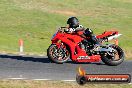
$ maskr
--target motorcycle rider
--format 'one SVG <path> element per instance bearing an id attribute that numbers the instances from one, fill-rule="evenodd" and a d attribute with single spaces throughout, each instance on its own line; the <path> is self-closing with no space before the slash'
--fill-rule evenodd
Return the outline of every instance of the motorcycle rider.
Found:
<path id="1" fill-rule="evenodd" d="M 79 20 L 75 17 L 70 17 L 69 19 L 68 17 L 67 23 L 69 27 L 65 30 L 67 33 L 71 33 L 80 31 L 84 31 L 83 34 L 79 35 L 82 37 L 86 39 L 88 38 L 86 37 L 90 37 L 90 39 L 95 45 L 93 49 L 97 48 L 100 44 L 99 41 L 93 33 L 93 31 L 89 28 L 85 29 L 82 25 L 79 24 Z"/>

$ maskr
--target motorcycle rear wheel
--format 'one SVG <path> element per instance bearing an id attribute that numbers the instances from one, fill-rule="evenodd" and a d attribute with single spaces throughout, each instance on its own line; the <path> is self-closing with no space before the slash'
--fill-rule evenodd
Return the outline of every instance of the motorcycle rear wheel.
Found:
<path id="1" fill-rule="evenodd" d="M 110 66 L 116 66 L 120 64 L 124 61 L 124 57 L 125 57 L 123 50 L 118 46 L 113 44 L 113 45 L 110 46 L 118 52 L 114 53 L 114 56 L 108 55 L 109 54 L 105 55 L 102 55 L 101 58 L 104 63 Z"/>
<path id="2" fill-rule="evenodd" d="M 62 64 L 63 63 L 67 62 L 70 56 L 70 55 L 69 51 L 65 48 L 62 48 L 58 49 L 58 48 L 55 44 L 51 44 L 48 49 L 47 51 L 47 55 L 50 60 L 56 63 Z M 60 49 L 61 49 L 61 50 L 60 51 Z"/>

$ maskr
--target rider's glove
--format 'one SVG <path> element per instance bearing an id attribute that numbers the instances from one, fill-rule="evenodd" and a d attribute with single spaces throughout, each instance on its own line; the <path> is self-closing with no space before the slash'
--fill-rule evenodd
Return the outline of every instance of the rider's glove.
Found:
<path id="1" fill-rule="evenodd" d="M 66 31 L 64 32 L 71 33 L 72 33 L 76 30 L 73 28 L 68 28 L 64 30 Z"/>

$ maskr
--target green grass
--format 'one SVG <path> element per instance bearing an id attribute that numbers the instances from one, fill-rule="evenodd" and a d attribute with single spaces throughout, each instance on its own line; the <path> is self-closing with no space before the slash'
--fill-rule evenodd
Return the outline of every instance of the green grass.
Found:
<path id="1" fill-rule="evenodd" d="M 70 82 L 56 81 L 38 81 L 24 80 L 1 80 L 0 83 L 0 88 L 63 88 L 61 87 L 66 88 L 132 88 L 132 85 L 126 84 L 86 84 L 82 86 L 77 84 L 76 82 Z"/>
<path id="2" fill-rule="evenodd" d="M 77 16 L 79 19 L 81 24 L 85 26 L 85 27 L 89 27 L 93 29 L 95 33 L 96 34 L 104 32 L 106 30 L 114 28 L 118 30 L 119 32 L 123 34 L 123 36 L 118 40 L 120 40 L 120 44 L 119 45 L 125 50 L 127 57 L 131 59 L 132 57 L 131 52 L 132 54 L 132 34 L 131 36 L 132 28 L 131 30 L 132 24 L 132 1 L 130 0 L 82 0 L 84 1 L 78 0 L 0 0 L 0 51 L 10 52 L 10 53 L 14 52 L 18 52 L 18 40 L 23 38 L 24 42 L 24 51 L 28 53 L 34 53 L 41 54 L 46 51 L 51 42 L 50 39 L 57 28 L 61 26 L 66 26 L 66 21 L 69 16 Z"/>

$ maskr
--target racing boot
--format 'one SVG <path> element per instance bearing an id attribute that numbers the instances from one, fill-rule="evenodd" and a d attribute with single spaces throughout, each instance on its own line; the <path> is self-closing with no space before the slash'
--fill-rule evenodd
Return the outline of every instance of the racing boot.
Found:
<path id="1" fill-rule="evenodd" d="M 99 49 L 101 45 L 99 44 L 95 44 L 93 48 L 94 51 L 98 51 L 98 49 Z"/>
<path id="2" fill-rule="evenodd" d="M 101 44 L 98 39 L 94 36 L 91 37 L 93 38 L 91 38 L 94 44 L 95 44 L 93 48 L 93 50 L 96 50 L 97 51 L 101 45 Z"/>

